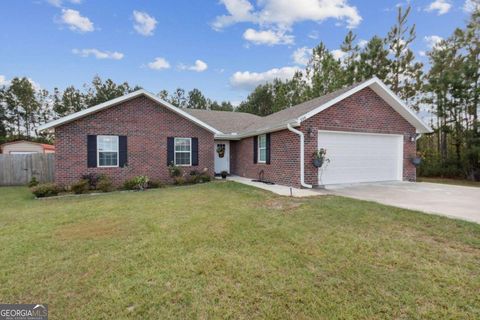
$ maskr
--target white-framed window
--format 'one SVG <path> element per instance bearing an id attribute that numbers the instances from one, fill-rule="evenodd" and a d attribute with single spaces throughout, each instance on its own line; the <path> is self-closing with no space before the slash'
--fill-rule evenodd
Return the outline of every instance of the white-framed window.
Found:
<path id="1" fill-rule="evenodd" d="M 174 141 L 174 161 L 175 165 L 182 166 L 191 166 L 192 161 L 191 142 L 191 138 L 175 138 Z"/>
<path id="2" fill-rule="evenodd" d="M 115 136 L 99 135 L 97 138 L 97 167 L 119 167 L 119 137 Z"/>
<path id="3" fill-rule="evenodd" d="M 266 161 L 266 134 L 264 134 L 258 136 L 258 163 L 265 163 Z"/>

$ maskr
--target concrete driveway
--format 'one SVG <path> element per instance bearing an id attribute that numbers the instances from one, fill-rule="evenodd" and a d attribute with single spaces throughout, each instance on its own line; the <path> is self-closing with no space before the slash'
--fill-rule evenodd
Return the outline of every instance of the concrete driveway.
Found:
<path id="1" fill-rule="evenodd" d="M 480 188 L 448 185 L 444 184 L 426 183 L 394 182 L 386 182 L 384 183 L 378 183 L 335 186 L 327 187 L 327 190 L 335 194 L 358 199 L 372 201 L 388 205 L 430 213 L 437 214 L 480 223 Z"/>

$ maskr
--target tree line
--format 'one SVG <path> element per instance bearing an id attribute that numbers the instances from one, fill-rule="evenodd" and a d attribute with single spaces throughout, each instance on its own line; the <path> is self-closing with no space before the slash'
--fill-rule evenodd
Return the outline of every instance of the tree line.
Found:
<path id="1" fill-rule="evenodd" d="M 36 129 L 39 125 L 50 121 L 130 93 L 142 88 L 138 85 L 132 86 L 127 82 L 117 84 L 112 79 L 103 80 L 96 75 L 90 84 L 83 85 L 82 90 L 71 85 L 62 91 L 56 88 L 50 94 L 47 90 L 39 88 L 26 77 L 15 77 L 7 85 L 0 88 L 0 144 L 8 141 L 22 139 L 43 142 L 52 142 L 52 137 L 45 133 L 39 133 Z M 233 105 L 226 101 L 219 102 L 205 97 L 201 91 L 196 89 L 187 92 L 183 89 L 179 88 L 170 94 L 167 90 L 162 90 L 158 94 L 161 98 L 178 107 L 211 110 L 233 111 Z"/>

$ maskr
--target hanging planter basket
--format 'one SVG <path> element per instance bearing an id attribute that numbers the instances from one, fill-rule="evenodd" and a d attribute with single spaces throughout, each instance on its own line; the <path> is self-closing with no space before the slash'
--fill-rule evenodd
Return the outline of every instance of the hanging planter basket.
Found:
<path id="1" fill-rule="evenodd" d="M 420 157 L 415 157 L 411 159 L 412 164 L 416 167 L 420 166 L 421 162 L 422 162 L 422 158 Z"/>
<path id="2" fill-rule="evenodd" d="M 313 158 L 313 163 L 314 167 L 319 168 L 323 166 L 324 160 L 324 159 L 315 158 L 314 160 Z"/>

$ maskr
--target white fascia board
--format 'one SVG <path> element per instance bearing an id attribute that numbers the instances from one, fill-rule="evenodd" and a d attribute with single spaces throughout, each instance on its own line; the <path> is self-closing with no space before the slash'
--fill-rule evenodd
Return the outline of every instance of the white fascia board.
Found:
<path id="1" fill-rule="evenodd" d="M 299 122 L 295 120 L 289 120 L 291 121 L 284 122 L 278 125 L 251 131 L 240 134 L 223 134 L 215 135 L 215 139 L 236 140 L 240 140 L 244 138 L 255 136 L 263 134 L 268 133 L 284 130 L 288 128 L 289 123 L 292 127 L 296 127 L 301 126 Z"/>
<path id="2" fill-rule="evenodd" d="M 424 124 L 422 120 L 405 105 L 398 96 L 391 91 L 383 82 L 376 77 L 373 78 L 355 87 L 334 99 L 333 99 L 298 118 L 297 121 L 302 122 L 319 113 L 367 87 L 370 87 L 395 110 L 407 120 L 411 124 L 415 127 L 418 133 L 427 133 L 432 132 L 431 128 Z"/>
<path id="3" fill-rule="evenodd" d="M 144 95 L 183 117 L 193 122 L 207 130 L 215 134 L 221 134 L 223 133 L 207 124 L 184 111 L 163 100 L 155 95 L 150 93 L 142 89 L 108 101 L 92 107 L 88 108 L 42 125 L 37 128 L 41 131 L 54 128 L 58 126 L 100 111 L 121 103 L 130 100 L 139 96 Z"/>

